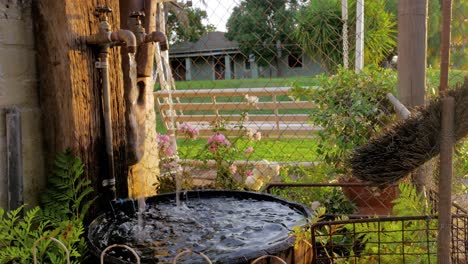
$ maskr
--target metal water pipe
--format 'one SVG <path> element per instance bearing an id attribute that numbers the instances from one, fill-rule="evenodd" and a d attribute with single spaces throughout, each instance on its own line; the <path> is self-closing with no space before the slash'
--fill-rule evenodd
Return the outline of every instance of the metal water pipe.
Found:
<path id="1" fill-rule="evenodd" d="M 135 35 L 130 30 L 119 30 L 111 33 L 111 27 L 108 21 L 107 14 L 112 13 L 112 8 L 104 6 L 100 6 L 95 9 L 94 13 L 99 19 L 100 23 L 98 33 L 86 37 L 86 44 L 95 45 L 99 47 L 99 52 L 95 67 L 101 70 L 102 85 L 104 110 L 105 135 L 106 145 L 106 152 L 108 159 L 108 165 L 109 171 L 108 178 L 102 181 L 102 185 L 108 189 L 112 200 L 116 199 L 115 176 L 115 171 L 113 149 L 113 142 L 112 125 L 110 83 L 109 79 L 108 60 L 108 56 L 109 48 L 119 45 L 126 45 L 128 53 L 135 53 L 137 45 Z"/>

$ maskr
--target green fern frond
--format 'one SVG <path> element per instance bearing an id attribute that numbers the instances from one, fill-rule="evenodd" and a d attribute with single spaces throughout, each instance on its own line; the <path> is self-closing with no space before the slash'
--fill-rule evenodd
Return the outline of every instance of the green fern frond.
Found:
<path id="1" fill-rule="evenodd" d="M 83 201 L 87 199 L 93 191 L 91 187 L 91 181 L 83 178 L 84 166 L 82 162 L 72 154 L 70 150 L 67 150 L 66 152 L 58 154 L 55 160 L 53 173 L 49 178 L 48 189 L 42 197 L 42 203 L 48 214 L 53 214 L 60 215 L 59 219 L 67 219 L 71 217 L 82 220 L 90 205 L 86 204 L 87 206 L 85 211 L 81 210 L 84 206 Z"/>

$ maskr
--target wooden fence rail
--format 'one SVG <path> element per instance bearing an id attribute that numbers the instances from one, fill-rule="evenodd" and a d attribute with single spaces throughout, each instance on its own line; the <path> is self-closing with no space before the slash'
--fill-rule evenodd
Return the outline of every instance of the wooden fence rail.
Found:
<path id="1" fill-rule="evenodd" d="M 287 87 L 269 87 L 265 88 L 237 88 L 215 89 L 160 91 L 154 93 L 157 105 L 165 126 L 170 134 L 179 123 L 185 122 L 197 128 L 200 132 L 201 137 L 211 136 L 214 125 L 222 122 L 227 134 L 239 133 L 240 121 L 245 129 L 250 129 L 254 132 L 261 132 L 263 137 L 272 138 L 311 138 L 319 128 L 308 122 L 309 115 L 307 110 L 314 107 L 314 102 L 295 100 L 289 97 L 291 88 Z M 172 97 L 177 99 L 170 103 L 168 93 L 172 93 Z M 171 126 L 173 121 L 176 126 Z M 244 118 L 245 114 L 249 117 Z"/>

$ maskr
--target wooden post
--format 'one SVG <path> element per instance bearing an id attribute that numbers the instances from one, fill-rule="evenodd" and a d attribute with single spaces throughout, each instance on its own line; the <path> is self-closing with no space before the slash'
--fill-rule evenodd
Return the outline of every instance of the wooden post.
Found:
<path id="1" fill-rule="evenodd" d="M 399 0 L 398 5 L 398 97 L 401 103 L 410 109 L 425 104 L 426 67 L 427 33 L 427 0 L 417 0 L 409 1 Z M 414 184 L 419 192 L 423 191 L 426 181 L 427 174 L 430 174 L 430 165 L 424 165 L 412 175 Z"/>
<path id="2" fill-rule="evenodd" d="M 93 13 L 96 6 L 101 5 L 109 6 L 114 11 L 108 16 L 112 32 L 120 28 L 118 0 L 40 0 L 32 1 L 36 38 L 37 57 L 39 76 L 39 85 L 44 125 L 44 135 L 49 166 L 57 153 L 69 148 L 83 161 L 85 168 L 84 177 L 92 180 L 95 189 L 99 194 L 101 187 L 101 180 L 107 178 L 105 148 L 100 79 L 98 72 L 94 65 L 98 53 L 85 43 L 84 38 L 98 31 L 99 22 Z M 114 159 L 117 182 L 122 182 L 127 176 L 125 145 L 126 140 L 125 119 L 125 104 L 123 96 L 123 82 L 119 47 L 115 47 L 109 50 L 109 75 L 111 91 L 111 110 L 112 118 Z M 117 188 L 118 195 L 122 188 Z"/>
<path id="3" fill-rule="evenodd" d="M 451 226 L 452 224 L 451 209 L 452 202 L 451 197 L 452 184 L 453 164 L 454 129 L 454 98 L 450 97 L 442 98 L 441 138 L 440 153 L 440 172 L 439 181 L 438 226 L 438 263 L 451 264 L 451 259 L 450 255 L 451 249 Z"/>
<path id="4" fill-rule="evenodd" d="M 452 190 L 453 158 L 454 136 L 454 106 L 455 108 L 454 98 L 450 97 L 442 98 L 440 158 L 439 194 L 438 215 L 438 263 L 451 263 L 451 243 L 452 239 L 451 234 L 452 217 L 451 212 L 452 198 L 451 200 Z M 450 54 L 450 40 L 451 4 L 451 0 L 443 0 L 443 8 L 441 60 L 441 66 L 439 94 L 445 95 L 448 89 L 448 77 Z"/>
<path id="5" fill-rule="evenodd" d="M 425 103 L 426 67 L 427 32 L 427 0 L 417 0 L 409 1 L 399 0 L 398 5 L 398 97 L 401 102 L 410 109 Z"/>
<path id="6" fill-rule="evenodd" d="M 448 76 L 450 56 L 451 29 L 452 4 L 452 0 L 442 0 L 442 13 L 443 11 L 442 25 L 441 51 L 440 79 L 440 83 L 439 90 L 440 94 L 446 93 L 448 89 Z"/>
<path id="7" fill-rule="evenodd" d="M 21 117 L 19 109 L 15 108 L 11 108 L 6 111 L 6 136 L 7 158 L 8 193 L 8 210 L 15 210 L 23 204 L 23 193 L 22 148 L 22 140 Z"/>

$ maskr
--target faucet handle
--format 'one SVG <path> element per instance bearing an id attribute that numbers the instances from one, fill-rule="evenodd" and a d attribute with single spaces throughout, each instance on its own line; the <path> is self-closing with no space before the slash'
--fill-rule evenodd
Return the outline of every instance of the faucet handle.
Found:
<path id="1" fill-rule="evenodd" d="M 107 21 L 107 14 L 112 12 L 112 8 L 111 8 L 107 6 L 98 6 L 95 8 L 94 15 L 100 18 L 98 19 L 101 21 Z"/>
<path id="2" fill-rule="evenodd" d="M 136 24 L 139 25 L 141 24 L 141 19 L 145 17 L 145 13 L 141 11 L 135 11 L 130 13 L 130 17 L 131 17 L 136 19 Z"/>

